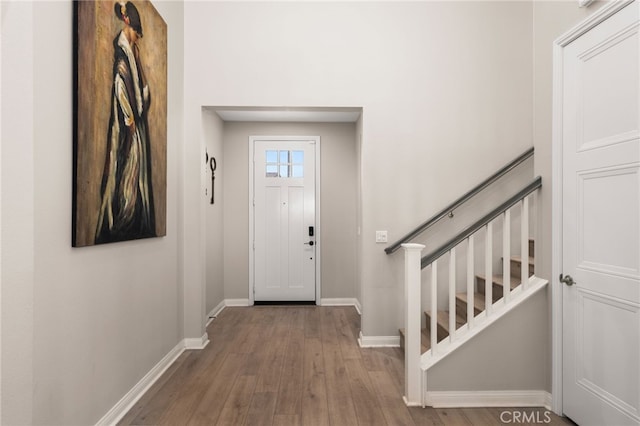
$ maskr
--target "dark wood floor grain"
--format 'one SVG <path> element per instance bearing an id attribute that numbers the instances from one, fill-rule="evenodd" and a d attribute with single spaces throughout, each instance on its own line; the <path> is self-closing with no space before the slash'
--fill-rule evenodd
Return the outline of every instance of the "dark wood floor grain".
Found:
<path id="1" fill-rule="evenodd" d="M 513 414 L 519 409 L 509 408 L 439 409 L 407 408 L 402 400 L 404 375 L 403 354 L 399 348 L 359 348 L 357 341 L 360 319 L 353 307 L 279 306 L 239 307 L 227 308 L 208 326 L 210 344 L 202 351 L 185 351 L 177 360 L 121 420 L 120 425 L 389 425 L 486 425 L 515 424 Z M 542 408 L 526 408 L 518 411 L 530 413 L 526 418 L 553 425 L 572 424 L 569 420 L 556 416 Z"/>

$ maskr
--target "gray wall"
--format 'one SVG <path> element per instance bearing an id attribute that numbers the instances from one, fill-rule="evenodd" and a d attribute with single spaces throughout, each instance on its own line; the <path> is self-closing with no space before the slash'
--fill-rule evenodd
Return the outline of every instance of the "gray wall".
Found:
<path id="1" fill-rule="evenodd" d="M 356 215 L 357 197 L 356 178 L 357 168 L 356 145 L 356 127 L 354 123 L 263 123 L 225 122 L 224 127 L 224 199 L 223 203 L 224 217 L 224 296 L 228 299 L 247 299 L 249 282 L 249 195 L 249 136 L 321 136 L 320 198 L 321 202 L 320 218 L 322 298 L 357 298 L 356 281 Z"/>
<path id="2" fill-rule="evenodd" d="M 324 3 L 302 2 L 190 2 L 184 5 L 188 26 L 185 36 L 185 68 L 188 73 L 185 90 L 187 140 L 199 140 L 200 116 L 196 112 L 204 105 L 232 106 L 363 107 L 360 181 L 362 214 L 359 268 L 363 307 L 362 330 L 365 336 L 396 336 L 402 317 L 401 257 L 388 258 L 375 240 L 375 230 L 388 230 L 390 240 L 394 240 L 531 145 L 533 92 L 532 85 L 532 5 L 525 2 L 335 2 Z M 197 241 L 186 242 L 188 270 L 198 271 Z M 200 176 L 187 175 L 185 187 L 192 192 L 188 182 L 198 185 Z M 196 161 L 201 151 L 189 148 L 187 161 Z M 199 192 L 185 196 L 186 205 L 194 206 Z M 231 264 L 243 271 L 244 261 L 225 261 L 225 271 Z M 200 223 L 195 208 L 186 223 Z M 225 278 L 225 286 L 236 286 Z"/>
<path id="3" fill-rule="evenodd" d="M 178 183 L 181 172 L 181 147 L 183 140 L 183 4 L 179 2 L 158 2 L 156 7 L 168 25 L 168 96 L 167 237 L 80 248 L 71 248 L 72 172 L 72 1 L 56 2 L 2 2 L 2 237 L 1 241 L 2 315 L 2 424 L 94 424 L 167 354 L 181 341 L 183 337 L 179 245 Z"/>
<path id="4" fill-rule="evenodd" d="M 546 303 L 546 296 L 544 292 L 538 292 L 515 309 L 507 314 L 482 333 L 461 347 L 430 369 L 427 374 L 428 391 L 472 391 L 545 390 L 550 391 L 549 380 L 549 368 L 546 355 L 549 351 L 547 330 L 539 325 L 547 322 L 540 313 Z M 539 319 L 531 322 L 531 318 Z"/>
<path id="5" fill-rule="evenodd" d="M 203 108 L 202 113 L 203 142 L 204 146 L 201 165 L 203 172 L 204 189 L 201 193 L 205 219 L 205 229 L 203 233 L 206 237 L 205 261 L 206 275 L 206 306 L 205 311 L 208 315 L 225 299 L 224 288 L 224 256 L 223 231 L 224 227 L 223 216 L 223 201 L 225 174 L 225 163 L 223 153 L 223 136 L 224 124 L 217 114 L 211 109 Z M 216 160 L 215 181 L 214 204 L 210 204 L 211 198 L 211 171 L 210 164 L 203 161 L 208 153 L 209 159 L 213 156 Z"/>

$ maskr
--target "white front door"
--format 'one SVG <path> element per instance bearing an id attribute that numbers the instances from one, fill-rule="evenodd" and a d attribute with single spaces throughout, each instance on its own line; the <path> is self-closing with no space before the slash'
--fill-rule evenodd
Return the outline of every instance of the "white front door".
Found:
<path id="1" fill-rule="evenodd" d="M 316 139 L 308 140 L 264 140 L 254 139 L 253 144 L 253 178 L 254 260 L 253 270 L 254 276 L 254 301 L 316 301 L 316 255 L 317 245 L 316 206 Z"/>
<path id="2" fill-rule="evenodd" d="M 563 242 L 563 412 L 581 426 L 592 425 L 640 425 L 640 107 L 640 66 L 639 10 L 637 0 L 605 20 L 564 48 L 562 128 L 563 164 Z"/>

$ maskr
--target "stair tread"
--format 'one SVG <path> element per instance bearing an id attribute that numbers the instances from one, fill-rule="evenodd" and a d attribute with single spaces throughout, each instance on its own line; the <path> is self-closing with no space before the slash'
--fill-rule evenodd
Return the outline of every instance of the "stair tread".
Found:
<path id="1" fill-rule="evenodd" d="M 422 329 L 421 330 L 421 353 L 425 353 L 426 351 L 430 349 L 430 343 L 431 345 L 429 329 L 424 328 Z M 403 341 L 404 341 L 405 335 L 405 329 L 400 327 L 399 332 Z M 404 349 L 404 345 L 402 345 L 403 350 Z"/>
<path id="2" fill-rule="evenodd" d="M 522 262 L 522 257 L 519 255 L 512 255 L 510 259 L 516 262 Z M 534 265 L 535 263 L 534 257 L 530 255 L 529 257 L 528 255 L 528 261 L 529 265 Z"/>
<path id="3" fill-rule="evenodd" d="M 483 311 L 485 310 L 485 298 L 484 294 L 476 292 L 475 294 L 474 292 L 474 307 L 476 310 Z M 460 299 L 462 301 L 466 304 L 468 301 L 466 292 L 459 292 L 461 293 L 456 293 L 456 298 Z"/>
<path id="4" fill-rule="evenodd" d="M 449 311 L 440 311 L 440 309 L 437 313 L 437 321 L 438 325 L 448 332 L 449 330 Z M 456 312 L 456 329 L 457 329 L 466 324 L 466 319 Z M 425 311 L 425 314 L 430 317 L 429 311 Z"/>
<path id="5" fill-rule="evenodd" d="M 503 277 L 502 275 L 493 275 L 492 278 L 493 283 L 502 286 L 504 286 L 504 282 Z M 520 283 L 520 277 L 516 277 L 512 276 L 510 278 L 510 284 L 512 289 L 516 288 Z M 486 281 L 486 276 L 482 274 L 477 274 L 476 277 Z"/>

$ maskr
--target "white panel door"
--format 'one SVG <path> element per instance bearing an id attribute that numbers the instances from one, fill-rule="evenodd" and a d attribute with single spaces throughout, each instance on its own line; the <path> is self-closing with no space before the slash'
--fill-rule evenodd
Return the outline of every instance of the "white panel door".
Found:
<path id="1" fill-rule="evenodd" d="M 254 140 L 254 301 L 316 301 L 316 257 L 315 178 L 315 141 L 290 141 Z"/>
<path id="2" fill-rule="evenodd" d="M 563 411 L 579 425 L 640 425 L 640 120 L 639 13 L 638 2 L 633 2 L 565 47 L 563 77 L 563 391 Z"/>

